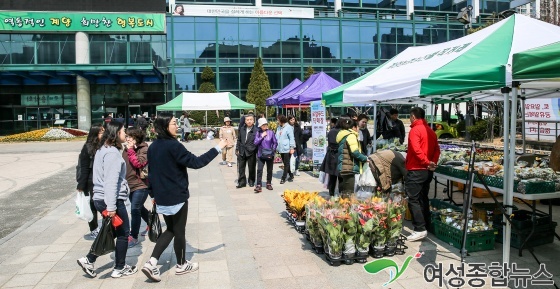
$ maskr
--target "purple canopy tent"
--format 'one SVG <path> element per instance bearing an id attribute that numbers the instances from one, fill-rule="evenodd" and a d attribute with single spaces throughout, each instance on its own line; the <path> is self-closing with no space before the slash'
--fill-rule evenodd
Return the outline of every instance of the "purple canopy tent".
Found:
<path id="1" fill-rule="evenodd" d="M 276 105 L 297 104 L 308 104 L 312 101 L 322 100 L 322 93 L 330 90 L 341 85 L 341 83 L 329 76 L 323 72 L 322 72 L 311 75 L 311 77 L 301 84 L 287 93 L 279 97 L 276 102 Z"/>
<path id="2" fill-rule="evenodd" d="M 266 105 L 269 106 L 273 106 L 277 105 L 276 102 L 278 98 L 285 94 L 290 92 L 295 88 L 301 84 L 302 84 L 302 81 L 297 78 L 295 78 L 292 82 L 282 89 L 270 97 L 266 99 Z"/>

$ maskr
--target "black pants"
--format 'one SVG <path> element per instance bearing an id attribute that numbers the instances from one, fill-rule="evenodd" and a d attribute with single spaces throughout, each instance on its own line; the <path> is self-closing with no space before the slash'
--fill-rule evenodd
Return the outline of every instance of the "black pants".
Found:
<path id="1" fill-rule="evenodd" d="M 419 232 L 429 230 L 431 226 L 431 218 L 429 206 L 429 200 L 428 196 L 431 180 L 432 182 L 433 172 L 426 170 L 411 170 L 407 173 L 405 185 L 405 189 L 409 199 L 408 204 L 412 217 L 412 221 L 415 231 Z"/>
<path id="2" fill-rule="evenodd" d="M 342 199 L 343 198 L 348 198 L 352 195 L 354 194 L 355 178 L 355 174 L 350 174 L 348 175 L 343 175 L 341 176 L 342 180 L 339 184 L 339 193 Z"/>
<path id="3" fill-rule="evenodd" d="M 89 197 L 90 203 L 90 208 L 93 214 L 93 220 L 88 223 L 90 231 L 92 231 L 98 228 L 98 217 L 97 210 L 95 207 L 93 199 L 93 194 L 89 192 L 84 191 L 84 195 Z"/>
<path id="4" fill-rule="evenodd" d="M 243 156 L 239 155 L 238 158 L 238 184 L 241 185 L 246 185 L 247 183 L 246 170 L 246 166 L 248 166 L 249 175 L 248 178 L 249 183 L 254 183 L 256 178 L 256 153 L 251 154 L 253 155 L 247 156 Z"/>
<path id="5" fill-rule="evenodd" d="M 114 269 L 120 270 L 124 268 L 125 262 L 128 246 L 128 239 L 130 230 L 128 214 L 124 200 L 118 199 L 116 203 L 116 214 L 123 220 L 123 224 L 118 227 L 114 230 L 116 239 L 115 256 L 115 264 Z M 107 207 L 103 199 L 94 201 L 96 207 L 98 211 L 103 212 Z M 97 260 L 98 256 L 89 253 L 87 256 L 88 260 L 93 263 Z"/>
<path id="6" fill-rule="evenodd" d="M 342 182 L 342 177 L 341 177 L 334 175 L 329 175 L 328 187 L 329 193 L 330 196 L 334 196 L 336 185 L 338 180 L 339 186 L 339 193 L 340 191 L 340 185 Z"/>
<path id="7" fill-rule="evenodd" d="M 159 259 L 162 254 L 174 238 L 174 249 L 178 265 L 183 265 L 186 261 L 186 240 L 185 231 L 188 213 L 188 201 L 186 201 L 180 210 L 174 215 L 162 215 L 166 224 L 166 229 L 160 236 L 157 241 L 151 256 L 157 259 Z"/>
<path id="8" fill-rule="evenodd" d="M 272 159 L 265 161 L 260 160 L 262 159 L 258 159 L 257 180 L 256 185 L 262 185 L 262 180 L 264 165 L 266 164 L 267 169 L 266 182 L 267 184 L 271 184 L 272 179 L 273 165 L 274 160 Z"/>
<path id="9" fill-rule="evenodd" d="M 290 162 L 291 154 L 289 153 L 282 153 L 280 154 L 282 159 L 284 168 L 283 169 L 283 174 L 281 179 L 286 181 L 286 178 L 289 174 L 290 178 L 293 178 L 293 174 L 290 170 Z"/>

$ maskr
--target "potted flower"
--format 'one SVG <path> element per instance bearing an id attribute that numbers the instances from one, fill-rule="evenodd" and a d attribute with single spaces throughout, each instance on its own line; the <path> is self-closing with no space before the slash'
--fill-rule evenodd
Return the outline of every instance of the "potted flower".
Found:
<path id="1" fill-rule="evenodd" d="M 404 202 L 404 198 L 399 194 L 391 194 L 391 196 L 387 202 L 387 217 L 386 221 L 387 229 L 387 233 L 386 256 L 394 256 L 396 248 L 396 243 L 401 233 L 403 224 L 402 219 L 403 214 L 405 210 Z"/>
<path id="2" fill-rule="evenodd" d="M 375 196 L 372 200 L 373 218 L 372 216 L 373 224 L 373 228 L 372 235 L 374 250 L 374 257 L 379 258 L 383 257 L 384 252 L 387 239 L 387 232 L 386 234 L 387 226 L 386 222 L 387 218 L 387 211 L 386 202 L 382 199 Z"/>

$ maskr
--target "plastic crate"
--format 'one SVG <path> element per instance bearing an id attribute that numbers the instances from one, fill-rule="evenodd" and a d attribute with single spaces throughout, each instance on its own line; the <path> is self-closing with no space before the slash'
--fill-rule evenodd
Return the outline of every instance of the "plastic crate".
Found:
<path id="1" fill-rule="evenodd" d="M 522 210 L 516 210 L 511 213 L 513 214 L 512 221 L 512 225 L 519 230 L 529 229 L 533 226 L 532 217 L 532 211 Z M 550 224 L 552 221 L 551 216 L 543 213 L 535 212 L 535 226 L 543 225 L 546 224 Z"/>
<path id="2" fill-rule="evenodd" d="M 556 222 L 551 222 L 553 223 L 544 224 L 536 226 L 534 231 L 530 238 L 526 243 L 526 247 L 535 247 L 541 245 L 552 243 L 554 242 L 555 235 Z M 512 247 L 519 249 L 523 244 L 523 243 L 532 230 L 530 228 L 517 231 L 512 229 L 511 235 L 511 239 L 510 243 Z M 502 243 L 503 237 L 503 227 L 499 226 L 495 228 L 498 230 L 498 234 L 496 236 L 496 242 Z"/>
<path id="3" fill-rule="evenodd" d="M 468 232 L 466 240 L 466 245 L 465 247 L 468 252 L 473 252 L 490 250 L 494 249 L 496 237 L 495 238 L 496 230 L 487 230 L 489 231 L 475 232 Z M 441 240 L 451 245 L 456 248 L 460 249 L 461 247 L 463 235 L 463 231 L 455 228 L 442 222 L 438 220 L 432 220 L 432 224 L 436 237 Z"/>
<path id="4" fill-rule="evenodd" d="M 462 209 L 462 208 L 451 203 L 444 201 L 440 199 L 430 199 L 430 206 L 435 208 L 438 210 L 442 209 L 446 209 L 450 208 L 454 210 L 461 211 Z"/>
<path id="5" fill-rule="evenodd" d="M 521 187 L 518 186 L 514 191 L 519 192 L 525 194 L 532 194 L 547 193 L 554 192 L 556 189 L 556 183 L 552 181 L 545 181 L 541 182 L 522 182 Z"/>

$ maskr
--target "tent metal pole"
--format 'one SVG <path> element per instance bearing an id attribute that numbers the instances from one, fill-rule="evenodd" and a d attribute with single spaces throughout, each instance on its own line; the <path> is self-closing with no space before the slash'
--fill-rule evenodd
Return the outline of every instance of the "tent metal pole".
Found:
<path id="1" fill-rule="evenodd" d="M 509 189 L 508 193 L 504 197 L 504 204 L 511 206 L 513 205 L 514 171 L 515 171 L 514 167 L 516 159 L 516 139 L 517 117 L 517 105 L 518 85 L 514 82 L 513 84 L 511 100 L 510 132 L 509 165 L 507 173 L 507 179 L 506 179 L 509 184 Z M 510 248 L 511 234 L 511 224 L 507 222 L 504 228 L 504 235 L 506 239 L 504 241 L 504 247 Z M 509 216 L 512 212 L 511 207 L 507 207 L 507 213 Z M 508 259 L 509 264 L 509 254 L 507 255 Z"/>
<path id="2" fill-rule="evenodd" d="M 207 123 L 207 112 L 208 112 L 206 109 L 205 114 L 205 126 L 206 130 L 208 126 Z"/>
<path id="3" fill-rule="evenodd" d="M 377 144 L 376 128 L 376 124 L 377 118 L 376 120 L 377 114 L 377 104 L 375 101 L 373 104 L 373 116 L 374 114 L 373 121 L 373 139 L 372 146 L 373 144 L 372 152 L 376 152 Z"/>
<path id="4" fill-rule="evenodd" d="M 522 142 L 522 151 L 524 155 L 526 152 L 526 144 L 525 137 L 526 139 L 525 124 L 525 99 L 523 96 L 521 99 L 522 121 L 521 124 Z"/>
<path id="5" fill-rule="evenodd" d="M 510 202 L 511 189 L 510 184 L 508 177 L 510 168 L 510 164 L 509 159 L 510 159 L 509 148 L 509 135 L 510 131 L 509 127 L 510 123 L 510 108 L 509 93 L 511 89 L 508 87 L 503 87 L 502 91 L 504 98 L 504 133 L 503 137 L 504 141 L 504 152 L 503 163 L 505 175 L 504 176 L 504 205 L 511 205 L 512 201 Z M 504 264 L 505 263 L 509 264 L 510 256 L 510 249 L 509 236 L 511 232 L 511 227 L 504 214 L 503 220 L 505 223 L 504 227 L 502 260 Z M 508 210 L 508 214 L 512 212 Z"/>

